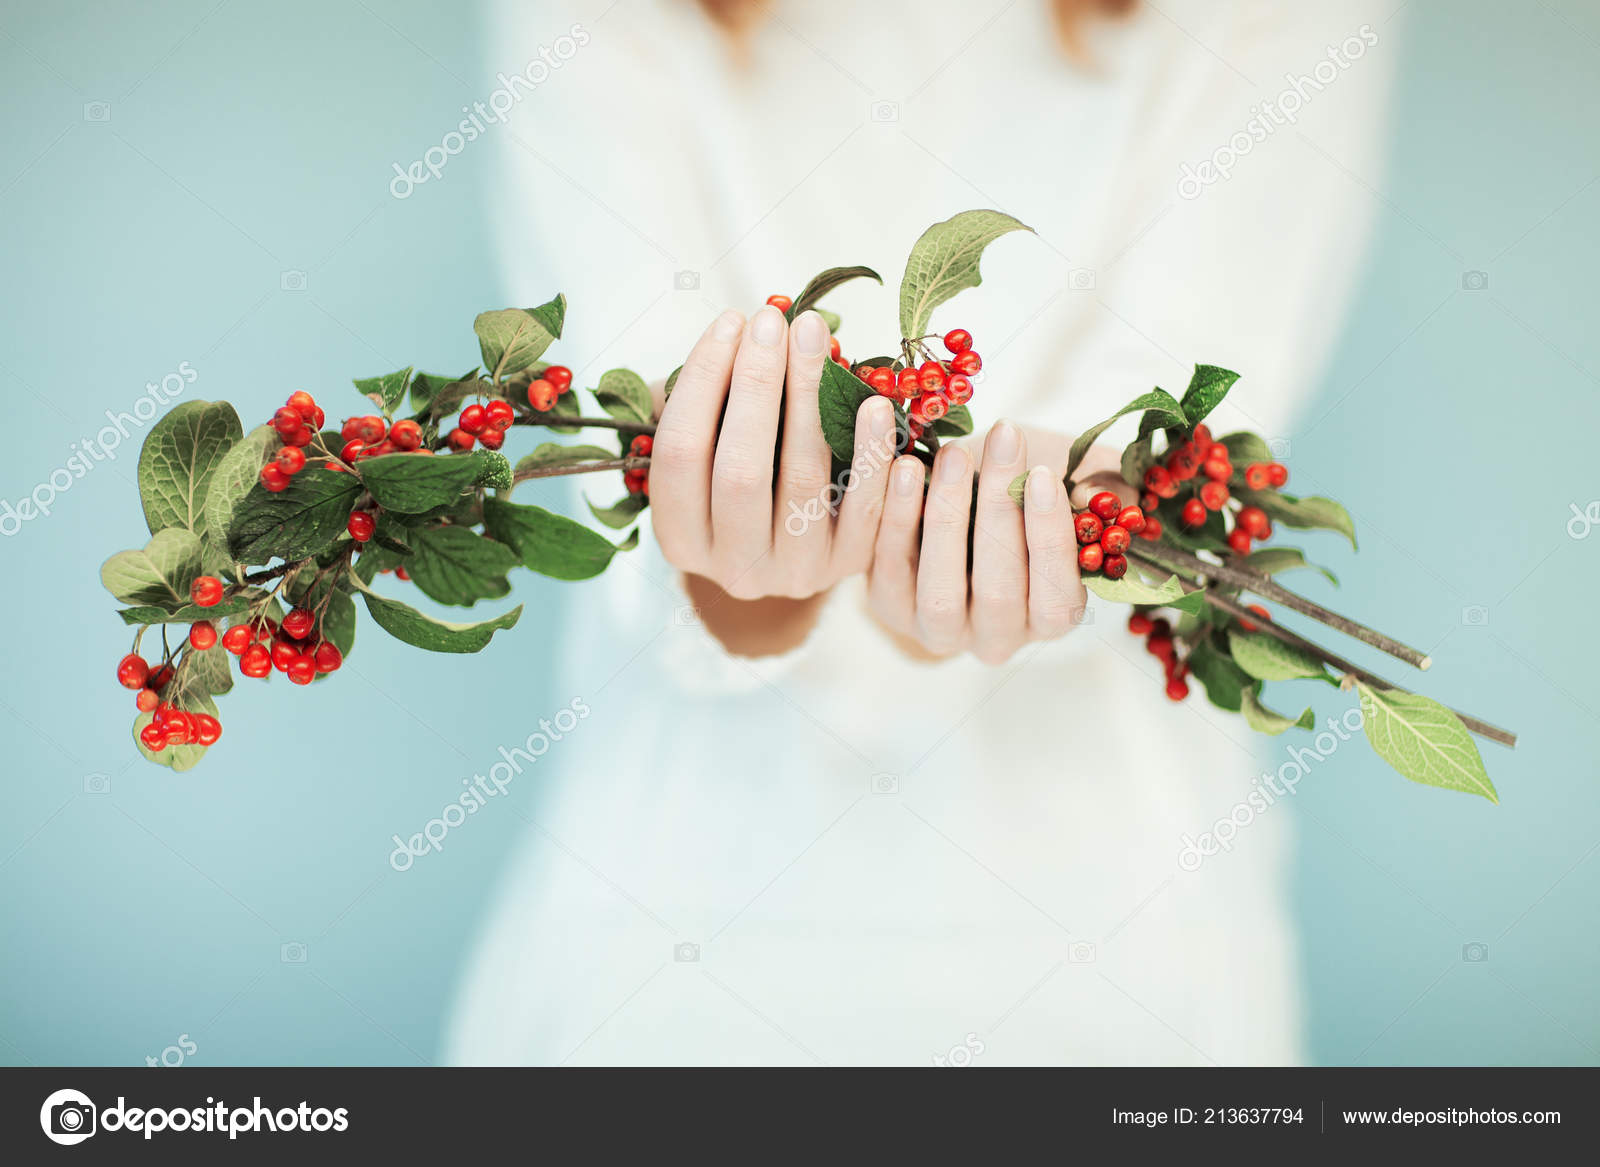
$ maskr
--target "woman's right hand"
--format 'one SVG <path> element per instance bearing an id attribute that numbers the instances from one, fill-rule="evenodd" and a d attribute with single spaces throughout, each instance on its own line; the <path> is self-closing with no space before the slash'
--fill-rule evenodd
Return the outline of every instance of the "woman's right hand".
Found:
<path id="1" fill-rule="evenodd" d="M 651 453 L 650 510 L 657 540 L 667 561 L 687 574 L 702 577 L 736 600 L 811 597 L 870 567 L 894 451 L 894 417 L 889 401 L 877 396 L 866 401 L 858 412 L 853 480 L 847 490 L 831 481 L 831 458 L 818 415 L 818 389 L 824 361 L 830 360 L 828 327 L 816 312 L 804 312 L 790 326 L 777 309 L 766 305 L 749 320 L 729 309 L 710 325 L 689 354 L 660 415 Z"/>

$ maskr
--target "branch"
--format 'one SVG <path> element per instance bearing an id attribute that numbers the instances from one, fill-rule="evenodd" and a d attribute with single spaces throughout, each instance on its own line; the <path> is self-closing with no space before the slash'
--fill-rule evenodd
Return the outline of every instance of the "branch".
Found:
<path id="1" fill-rule="evenodd" d="M 602 428 L 615 430 L 625 433 L 654 435 L 657 427 L 654 423 L 631 422 L 611 417 L 599 418 L 574 417 L 547 413 L 519 414 L 513 424 L 535 426 L 582 428 Z"/>
<path id="2" fill-rule="evenodd" d="M 604 471 L 648 469 L 652 460 L 648 457 L 624 457 L 610 460 L 560 464 L 517 470 L 513 476 L 513 484 L 532 479 L 566 476 Z"/>

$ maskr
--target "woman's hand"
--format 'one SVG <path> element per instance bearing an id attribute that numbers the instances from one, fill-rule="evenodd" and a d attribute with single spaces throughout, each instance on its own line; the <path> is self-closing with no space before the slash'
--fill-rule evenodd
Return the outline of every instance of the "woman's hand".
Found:
<path id="1" fill-rule="evenodd" d="M 894 420 L 888 400 L 876 397 L 864 403 L 858 415 L 854 481 L 848 490 L 830 481 L 831 458 L 818 417 L 818 389 L 823 363 L 829 359 L 829 330 L 817 312 L 802 313 L 790 327 L 778 310 L 767 305 L 748 321 L 731 309 L 715 319 L 692 350 L 660 415 L 651 455 L 650 510 L 658 542 L 668 562 L 738 600 L 812 597 L 870 565 L 894 449 Z"/>
<path id="2" fill-rule="evenodd" d="M 973 457 L 960 445 L 940 448 L 923 498 L 924 465 L 914 457 L 901 457 L 892 467 L 868 590 L 872 612 L 889 630 L 939 657 L 969 650 L 986 664 L 1000 664 L 1029 642 L 1059 638 L 1079 623 L 1087 594 L 1079 576 L 1072 510 L 1063 481 L 1069 440 L 1053 435 L 1026 432 L 1004 420 L 992 427 L 983 446 L 973 513 Z M 1010 483 L 1027 470 L 1022 509 L 1008 495 Z M 1084 474 L 1097 469 L 1106 457 L 1096 448 L 1085 461 Z M 973 524 L 970 576 L 968 570 L 969 526 Z"/>

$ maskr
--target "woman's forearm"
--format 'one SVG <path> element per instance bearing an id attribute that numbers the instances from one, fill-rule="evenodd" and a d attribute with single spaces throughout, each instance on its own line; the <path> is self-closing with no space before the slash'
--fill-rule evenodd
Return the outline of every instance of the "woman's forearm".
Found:
<path id="1" fill-rule="evenodd" d="M 789 652 L 803 643 L 817 623 L 827 591 L 805 598 L 767 597 L 755 600 L 736 600 L 709 579 L 688 573 L 683 576 L 685 587 L 696 616 L 707 630 L 732 655 L 743 657 L 765 657 Z"/>

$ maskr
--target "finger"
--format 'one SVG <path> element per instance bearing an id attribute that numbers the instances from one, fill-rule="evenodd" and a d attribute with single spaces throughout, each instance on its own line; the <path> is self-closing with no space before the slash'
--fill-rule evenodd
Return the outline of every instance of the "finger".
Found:
<path id="1" fill-rule="evenodd" d="M 894 630 L 906 635 L 914 635 L 919 548 L 918 539 L 923 507 L 925 471 L 923 463 L 915 456 L 907 455 L 896 459 L 885 476 L 889 482 L 874 548 L 868 596 L 873 612 Z"/>
<path id="2" fill-rule="evenodd" d="M 917 578 L 917 620 L 920 638 L 929 649 L 937 653 L 951 653 L 962 647 L 967 629 L 967 537 L 972 500 L 972 458 L 960 447 L 946 446 L 937 455 L 923 516 L 923 531 Z"/>
<path id="3" fill-rule="evenodd" d="M 1008 492 L 1011 483 L 1026 470 L 1026 453 L 1020 429 L 1004 419 L 992 428 L 985 443 L 976 504 L 970 614 L 976 655 L 987 664 L 1001 664 L 1026 641 L 1028 565 L 1023 516 Z"/>
<path id="4" fill-rule="evenodd" d="M 835 573 L 840 577 L 866 570 L 872 565 L 875 539 L 885 514 L 885 500 L 889 490 L 897 437 L 893 409 L 886 399 L 875 395 L 863 403 L 857 415 L 855 434 L 855 452 L 846 489 L 833 535 L 832 552 Z M 912 483 L 918 496 L 923 478 L 921 461 L 912 458 L 916 475 Z"/>
<path id="5" fill-rule="evenodd" d="M 787 325 L 778 309 L 766 305 L 746 325 L 733 365 L 727 403 L 713 461 L 711 497 L 713 555 L 732 579 L 742 577 L 772 548 L 773 462 L 786 367 Z"/>
<path id="6" fill-rule="evenodd" d="M 742 314 L 729 309 L 712 322 L 687 357 L 671 396 L 664 404 L 653 443 L 651 461 L 652 522 L 664 556 L 679 567 L 702 563 L 710 556 L 711 470 L 715 439 L 744 322 Z"/>
<path id="7" fill-rule="evenodd" d="M 804 574 L 826 585 L 822 578 L 833 524 L 830 507 L 839 505 L 836 491 L 830 490 L 831 452 L 821 430 L 818 409 L 818 393 L 823 361 L 827 360 L 829 334 L 826 324 L 818 313 L 809 310 L 798 317 L 789 330 L 787 377 L 784 389 L 784 419 L 776 497 L 774 544 L 784 562 L 805 566 Z"/>
<path id="8" fill-rule="evenodd" d="M 1024 491 L 1024 519 L 1029 565 L 1028 608 L 1029 633 L 1040 640 L 1062 636 L 1081 620 L 1087 597 L 1077 564 L 1077 546 L 1071 511 L 1063 481 L 1046 466 L 1037 466 L 1030 471 Z"/>

